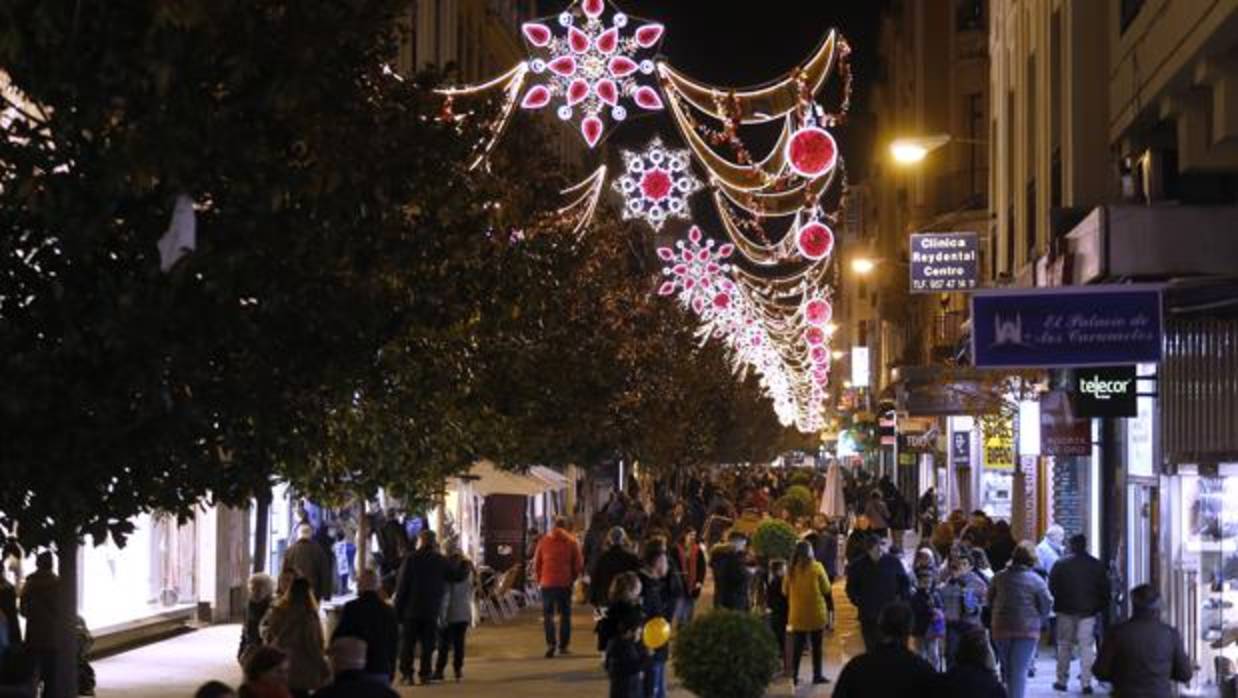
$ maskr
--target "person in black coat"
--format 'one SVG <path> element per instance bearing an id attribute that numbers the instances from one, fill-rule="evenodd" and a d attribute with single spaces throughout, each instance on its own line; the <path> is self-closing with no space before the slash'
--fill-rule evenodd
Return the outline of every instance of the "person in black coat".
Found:
<path id="1" fill-rule="evenodd" d="M 1159 594 L 1152 585 L 1141 585 L 1131 590 L 1132 617 L 1125 622 L 1115 625 L 1105 634 L 1094 669 L 1095 677 L 1113 684 L 1113 695 L 1119 698 L 1169 698 L 1173 693 L 1172 682 L 1189 683 L 1193 673 L 1192 663 L 1184 650 L 1182 638 L 1178 630 L 1160 620 L 1161 602 Z"/>
<path id="2" fill-rule="evenodd" d="M 907 646 L 913 623 L 912 610 L 901 601 L 886 605 L 881 611 L 877 625 L 882 639 L 879 645 L 852 659 L 842 669 L 832 695 L 836 698 L 866 698 L 922 695 L 936 685 L 938 676 L 929 663 L 909 650 Z"/>
<path id="3" fill-rule="evenodd" d="M 986 633 L 977 626 L 963 632 L 959 639 L 954 664 L 939 680 L 935 694 L 936 698 L 1007 698 L 1007 693 L 997 676 L 991 663 L 991 651 Z"/>
<path id="4" fill-rule="evenodd" d="M 612 582 L 619 575 L 626 572 L 636 572 L 640 567 L 640 560 L 636 555 L 627 549 L 627 537 L 623 528 L 616 526 L 611 528 L 607 537 L 610 546 L 597 559 L 592 568 L 589 588 L 590 594 L 590 601 L 595 607 L 602 608 L 606 606 Z"/>
<path id="5" fill-rule="evenodd" d="M 891 602 L 909 600 L 911 595 L 911 581 L 902 562 L 884 550 L 885 540 L 875 536 L 865 539 L 866 554 L 849 565 L 846 587 L 847 596 L 857 608 L 866 650 L 871 651 L 882 643 L 878 626 L 880 612 Z"/>
<path id="6" fill-rule="evenodd" d="M 1082 688 L 1090 688 L 1092 683 L 1092 668 L 1095 656 L 1095 629 L 1110 600 L 1111 588 L 1109 576 L 1105 565 L 1088 553 L 1086 536 L 1079 534 L 1069 539 L 1069 554 L 1061 558 L 1053 565 L 1048 582 L 1056 613 L 1057 671 L 1055 690 L 1066 691 L 1073 657 L 1077 646 L 1080 660 L 1080 679 Z"/>
<path id="7" fill-rule="evenodd" d="M 420 642 L 421 648 L 418 676 L 423 684 L 428 683 L 433 675 L 432 659 L 437 637 L 437 624 L 443 598 L 446 591 L 447 561 L 438 549 L 436 533 L 425 529 L 419 536 L 419 548 L 406 558 L 400 570 L 395 601 L 397 615 L 402 624 L 403 641 L 400 646 L 399 669 L 405 682 L 411 684 L 415 646 Z"/>
<path id="8" fill-rule="evenodd" d="M 365 640 L 353 637 L 343 637 L 333 640 L 328 651 L 334 677 L 332 682 L 315 693 L 315 698 L 398 698 L 398 694 L 385 683 L 373 677 L 366 669 L 368 650 Z"/>
<path id="9" fill-rule="evenodd" d="M 364 669 L 367 674 L 389 685 L 395 675 L 399 634 L 399 624 L 395 609 L 379 596 L 380 580 L 377 572 L 371 569 L 363 569 L 357 577 L 358 597 L 345 604 L 338 624 L 332 636 L 333 640 L 350 637 L 365 641 L 367 650 Z"/>
<path id="10" fill-rule="evenodd" d="M 729 550 L 723 550 L 715 553 L 710 563 L 713 571 L 715 583 L 715 592 L 714 607 L 746 612 L 750 609 L 749 586 L 751 575 L 748 569 L 746 553 L 747 538 L 741 533 L 733 531 L 729 537 Z"/>
<path id="11" fill-rule="evenodd" d="M 260 632 L 261 622 L 269 610 L 274 594 L 274 583 L 270 576 L 264 573 L 258 573 L 251 576 L 248 583 L 249 594 L 238 652 L 238 661 L 244 666 L 247 654 L 252 648 L 264 645 Z"/>

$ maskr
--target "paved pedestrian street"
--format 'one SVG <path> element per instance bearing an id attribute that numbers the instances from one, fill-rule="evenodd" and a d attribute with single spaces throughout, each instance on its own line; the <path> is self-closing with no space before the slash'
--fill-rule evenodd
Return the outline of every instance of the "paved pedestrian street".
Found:
<path id="1" fill-rule="evenodd" d="M 569 656 L 544 659 L 540 610 L 530 609 L 508 623 L 484 626 L 470 631 L 464 681 L 459 684 L 449 681 L 427 687 L 398 687 L 401 695 L 490 696 L 505 698 L 581 698 L 606 695 L 607 683 L 595 645 L 590 608 L 577 606 L 573 618 L 573 653 Z M 95 662 L 101 698 L 171 698 L 191 695 L 197 686 L 212 678 L 239 685 L 241 673 L 234 659 L 240 632 L 239 625 L 220 625 L 206 628 Z M 841 582 L 833 590 L 839 606 L 837 629 L 826 641 L 827 676 L 835 679 L 846 660 L 863 650 L 854 609 L 846 602 Z M 767 695 L 771 698 L 828 698 L 833 685 L 820 686 L 804 685 L 794 693 L 788 679 L 780 677 Z M 1029 688 L 1029 698 L 1048 698 L 1059 694 L 1052 692 L 1053 667 L 1048 650 L 1043 648 L 1037 674 Z M 691 698 L 672 676 L 670 697 Z M 801 676 L 808 677 L 812 671 L 807 653 L 802 661 Z"/>

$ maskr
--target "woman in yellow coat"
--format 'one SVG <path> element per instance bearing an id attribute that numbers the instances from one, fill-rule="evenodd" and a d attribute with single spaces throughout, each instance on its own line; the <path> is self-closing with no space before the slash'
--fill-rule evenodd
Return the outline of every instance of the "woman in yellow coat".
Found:
<path id="1" fill-rule="evenodd" d="M 811 544 L 805 540 L 797 543 L 783 586 L 789 604 L 788 625 L 793 634 L 791 667 L 793 682 L 798 684 L 800 659 L 806 643 L 812 642 L 813 684 L 829 683 L 823 672 L 823 633 L 828 621 L 826 598 L 831 592 L 828 577 L 822 564 L 815 561 Z"/>

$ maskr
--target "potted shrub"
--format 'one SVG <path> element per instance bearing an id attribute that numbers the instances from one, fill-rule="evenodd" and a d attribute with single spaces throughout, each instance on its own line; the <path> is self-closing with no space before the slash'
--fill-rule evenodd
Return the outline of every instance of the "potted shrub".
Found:
<path id="1" fill-rule="evenodd" d="M 761 698 L 765 693 L 780 663 L 780 653 L 772 632 L 761 616 L 726 610 L 718 610 L 699 616 L 675 635 L 671 656 L 675 674 L 687 690 L 702 698 Z"/>
<path id="2" fill-rule="evenodd" d="M 795 485 L 788 488 L 784 495 L 775 503 L 775 512 L 781 512 L 784 508 L 790 511 L 793 516 L 798 517 L 810 516 L 813 512 L 816 504 L 815 497 L 810 489 L 802 485 Z"/>
<path id="3" fill-rule="evenodd" d="M 789 560 L 794 552 L 795 546 L 799 539 L 795 530 L 789 523 L 776 519 L 769 519 L 760 524 L 752 538 L 752 549 L 755 554 L 763 563 L 775 558 Z"/>

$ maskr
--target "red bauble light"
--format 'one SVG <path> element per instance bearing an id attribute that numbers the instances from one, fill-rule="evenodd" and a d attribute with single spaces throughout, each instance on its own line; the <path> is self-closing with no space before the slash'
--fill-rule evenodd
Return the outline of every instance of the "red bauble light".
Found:
<path id="1" fill-rule="evenodd" d="M 787 145 L 787 159 L 791 168 L 796 174 L 808 178 L 816 178 L 829 172 L 836 165 L 838 149 L 834 138 L 826 131 L 817 127 L 805 127 L 793 134 Z"/>
<path id="2" fill-rule="evenodd" d="M 832 307 L 828 301 L 819 298 L 808 301 L 805 305 L 804 312 L 806 321 L 811 325 L 820 326 L 824 325 L 830 322 L 832 318 Z"/>
<path id="3" fill-rule="evenodd" d="M 816 364 L 820 366 L 828 364 L 830 357 L 829 351 L 823 346 L 817 346 L 811 350 L 810 357 L 815 365 Z"/>
<path id="4" fill-rule="evenodd" d="M 640 182 L 640 189 L 645 198 L 655 202 L 665 199 L 670 193 L 673 183 L 669 173 L 662 169 L 652 169 L 646 171 L 643 175 Z"/>
<path id="5" fill-rule="evenodd" d="M 720 310 L 724 310 L 730 307 L 731 301 L 730 295 L 726 293 L 718 293 L 713 300 L 713 307 Z"/>
<path id="6" fill-rule="evenodd" d="M 831 254 L 834 244 L 834 236 L 831 230 L 824 224 L 816 220 L 803 226 L 797 231 L 796 238 L 797 248 L 802 256 L 813 261 L 823 259 Z"/>
<path id="7" fill-rule="evenodd" d="M 818 327 L 810 327 L 805 332 L 805 340 L 807 344 L 813 347 L 819 347 L 825 343 L 826 338 L 824 330 Z"/>

